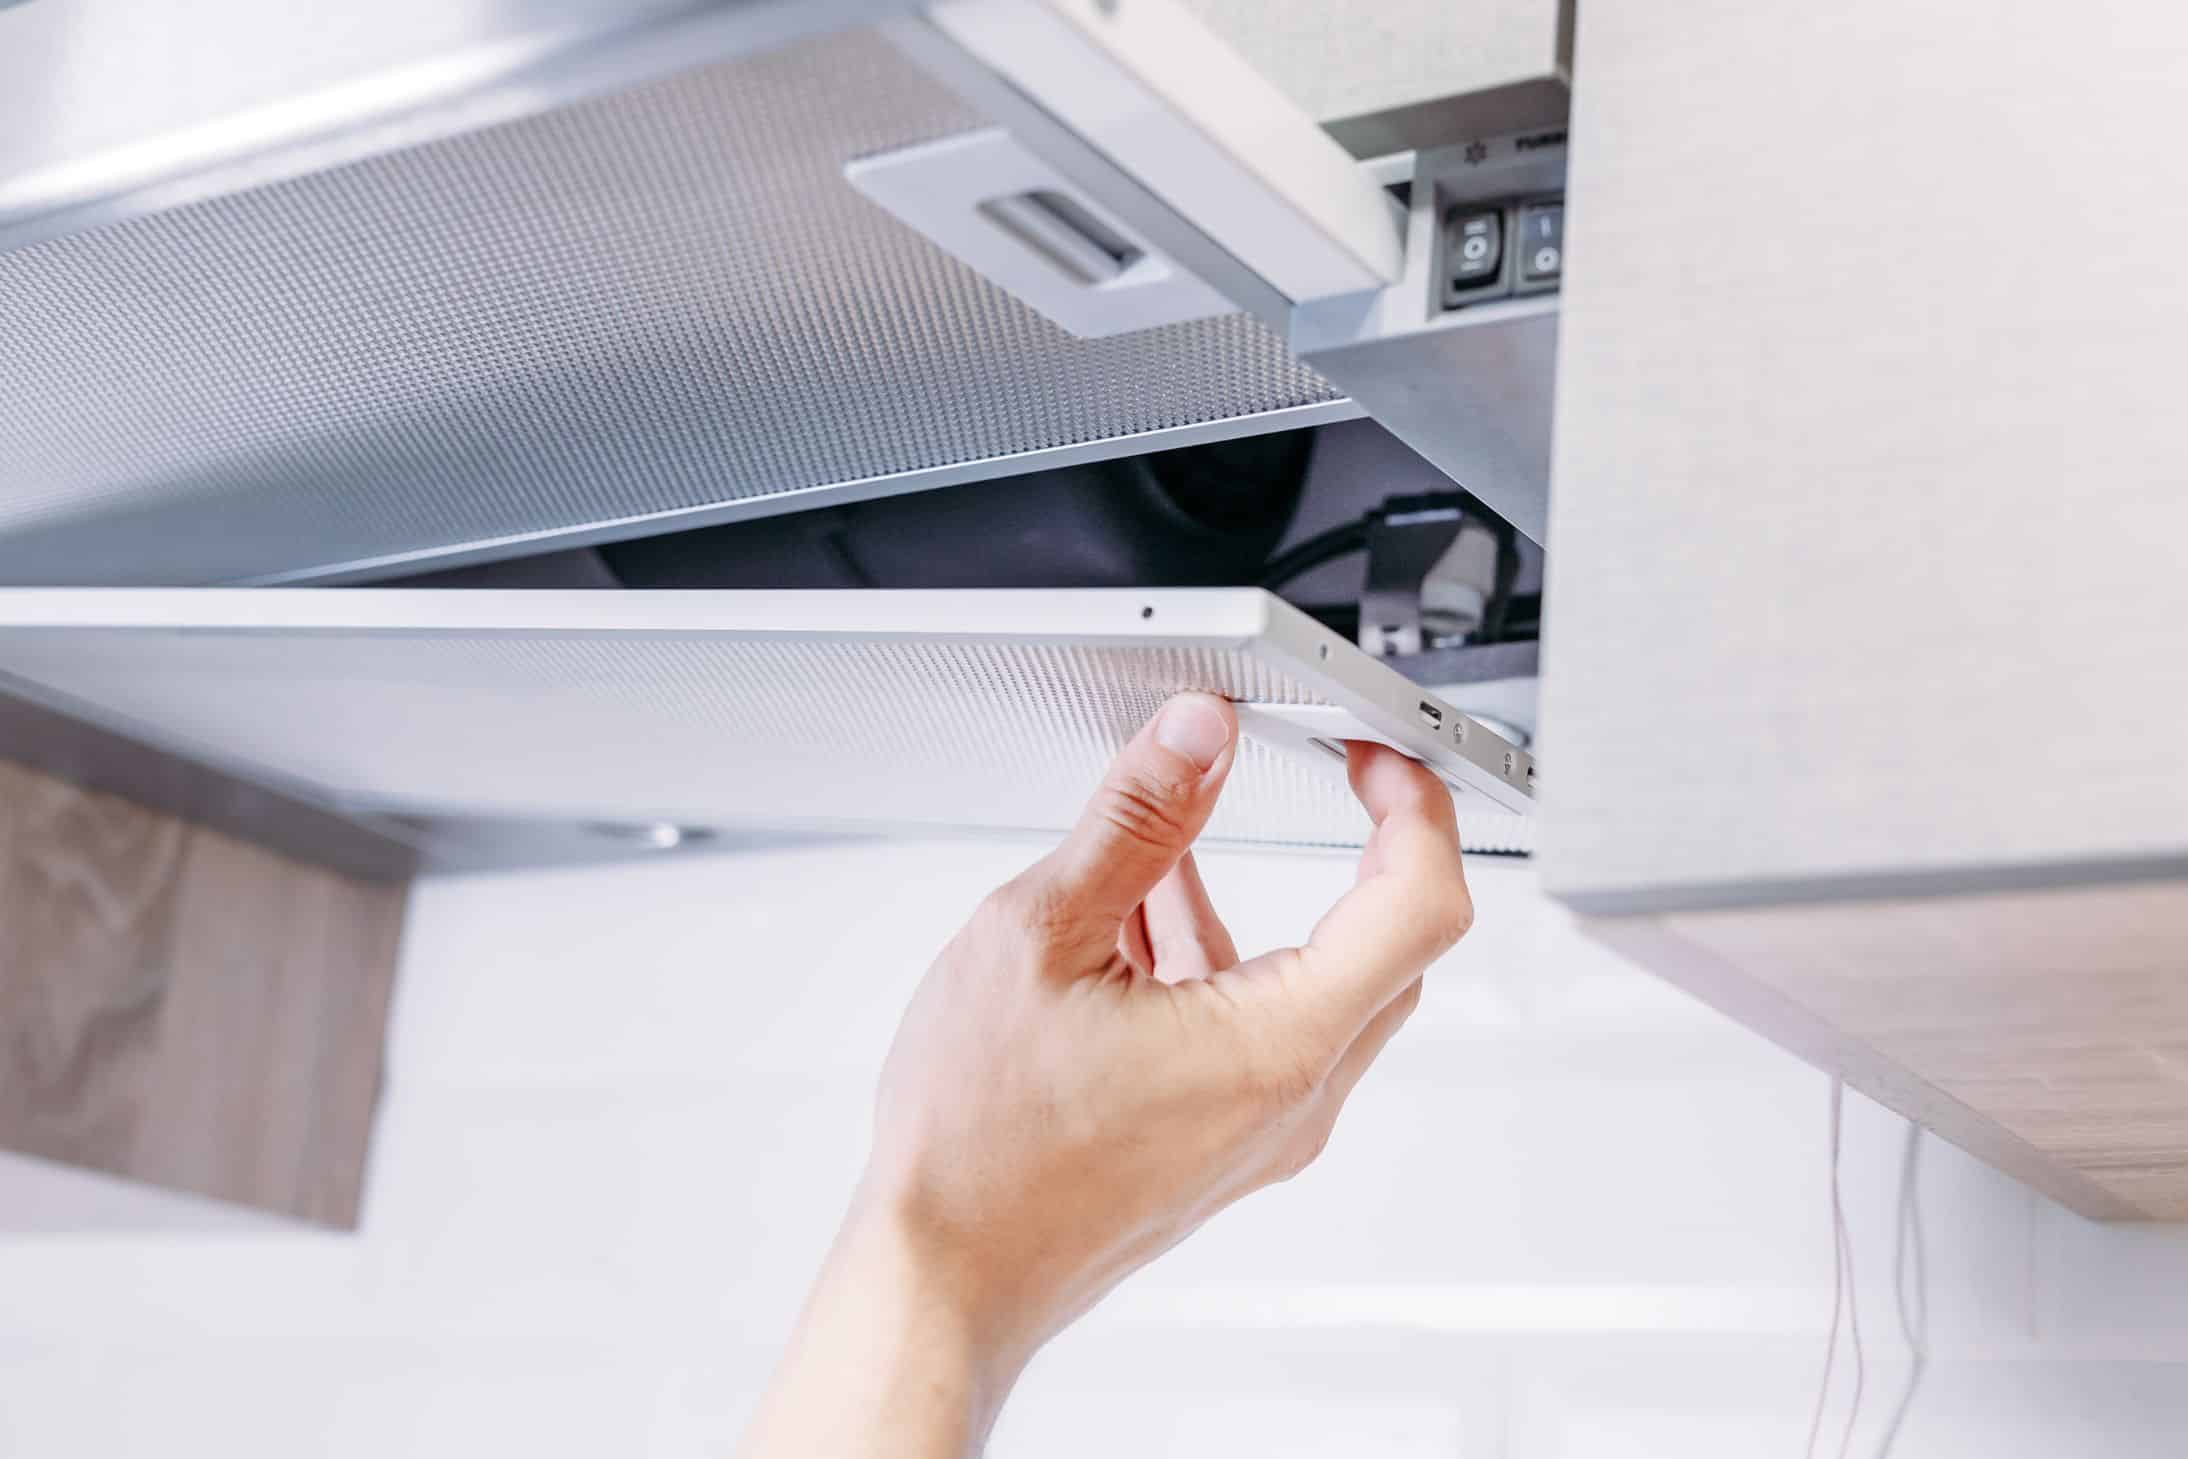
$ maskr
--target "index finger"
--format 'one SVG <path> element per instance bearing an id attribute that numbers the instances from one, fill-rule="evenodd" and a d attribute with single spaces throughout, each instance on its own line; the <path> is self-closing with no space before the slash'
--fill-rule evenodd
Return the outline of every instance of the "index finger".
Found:
<path id="1" fill-rule="evenodd" d="M 1302 948 L 1268 958 L 1260 977 L 1273 965 L 1277 986 L 1270 990 L 1289 1014 L 1310 1021 L 1330 1049 L 1341 1050 L 1387 1005 L 1465 934 L 1472 922 L 1472 905 L 1465 881 L 1455 814 L 1448 789 L 1426 768 L 1386 746 L 1348 744 L 1348 772 L 1354 791 L 1376 824 L 1359 881 L 1323 916 Z M 1240 967 L 1242 974 L 1264 959 Z"/>

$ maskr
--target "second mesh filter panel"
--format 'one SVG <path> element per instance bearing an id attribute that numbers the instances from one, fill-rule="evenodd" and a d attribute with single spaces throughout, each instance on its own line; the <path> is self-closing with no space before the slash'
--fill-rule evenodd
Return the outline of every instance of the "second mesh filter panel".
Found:
<path id="1" fill-rule="evenodd" d="M 943 827 L 1048 832 L 1070 825 L 1110 757 L 1171 693 L 1199 689 L 1258 706 L 1334 706 L 1438 769 L 1470 813 L 1508 824 L 1532 802 L 1532 761 L 1450 707 L 1434 730 L 1421 720 L 1422 691 L 1319 625 L 1259 590 L 660 593 L 359 591 L 77 591 L 0 593 L 0 674 L 53 703 L 116 729 L 355 811 L 817 830 Z M 1223 841 L 1312 846 L 1360 844 L 1369 827 L 1335 767 L 1248 739 L 1209 835 Z"/>

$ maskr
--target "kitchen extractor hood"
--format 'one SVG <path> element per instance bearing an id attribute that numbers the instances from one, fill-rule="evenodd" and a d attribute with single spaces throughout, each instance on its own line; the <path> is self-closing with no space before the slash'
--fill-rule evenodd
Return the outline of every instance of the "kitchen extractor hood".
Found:
<path id="1" fill-rule="evenodd" d="M 1105 340 L 1076 340 L 943 254 L 849 186 L 842 168 L 862 154 L 978 128 L 984 119 L 870 33 L 849 31 L 706 67 L 530 119 L 0 255 L 0 463 L 0 581 L 204 582 L 341 568 L 600 527 L 684 524 L 711 510 L 982 474 L 1351 414 L 1351 408 L 1259 322 L 1238 314 Z"/>
<path id="2" fill-rule="evenodd" d="M 1381 187 L 1407 170 L 1365 168 L 1174 3 L 1114 9 L 1073 0 L 648 6 L 614 22 L 607 7 L 568 0 L 545 29 L 437 60 L 410 55 L 372 115 L 357 79 L 248 113 L 297 132 L 258 144 L 225 122 L 125 138 L 98 155 L 44 157 L 29 131 L 0 151 L 32 169 L 0 184 L 0 582 L 101 584 L 326 581 L 519 553 L 1344 418 L 1390 406 L 1402 432 L 1463 436 L 1457 453 L 1426 452 L 1482 495 L 1542 496 L 1554 299 L 1479 304 L 1483 342 L 1522 331 L 1526 348 L 1419 355 L 1439 378 L 1394 391 L 1370 358 L 1388 310 L 1315 316 L 1328 374 L 1288 336 L 1300 304 L 1427 287 L 1441 185 L 1415 187 L 1414 219 Z M 1000 125 L 1127 235 L 1236 306 L 1222 314 L 1078 339 L 859 194 L 843 174 L 857 160 Z M 157 67 L 130 72 L 112 45 L 113 75 L 56 65 L 38 73 L 45 109 L 64 133 L 125 73 L 157 90 Z M 95 2 L 73 13 L 33 6 L 0 20 L 20 55 L 109 9 Z M 1556 0 L 1497 0 L 1522 20 L 1498 35 L 1561 35 Z M 1418 60 L 1408 62 L 1407 126 L 1424 118 Z M 246 0 L 223 0 L 202 27 L 245 21 Z M 386 30 L 446 30 L 398 8 Z M 1492 126 L 1495 108 L 1465 111 L 1451 125 Z M 1541 87 L 1508 120 L 1539 121 Z M 1115 126 L 1119 97 L 1146 108 Z M 1422 389 L 1453 407 L 1423 412 Z"/>

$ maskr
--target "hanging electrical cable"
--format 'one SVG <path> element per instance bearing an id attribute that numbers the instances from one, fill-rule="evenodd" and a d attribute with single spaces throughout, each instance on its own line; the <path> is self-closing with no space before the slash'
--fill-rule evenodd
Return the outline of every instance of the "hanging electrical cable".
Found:
<path id="1" fill-rule="evenodd" d="M 1259 585 L 1273 591 L 1325 563 L 1367 548 L 1368 519 L 1363 517 L 1324 531 L 1308 538 L 1270 560 L 1261 571 Z"/>
<path id="2" fill-rule="evenodd" d="M 1848 1459 L 1859 1420 L 1866 1382 L 1866 1365 L 1859 1315 L 1854 1249 L 1846 1217 L 1840 1176 L 1841 1110 L 1843 1103 L 1843 1081 L 1837 1081 L 1834 1093 L 1832 1190 L 1837 1239 L 1842 1250 L 1847 1314 L 1853 1361 L 1854 1382 L 1837 1459 Z"/>
<path id="3" fill-rule="evenodd" d="M 1909 1123 L 1904 1144 L 1900 1172 L 1897 1229 L 1894 1260 L 1894 1295 L 1900 1329 L 1910 1355 L 1909 1376 L 1876 1450 L 1876 1459 L 1889 1459 L 1928 1367 L 1926 1259 L 1919 1194 L 1919 1157 L 1923 1132 L 1921 1125 Z"/>
<path id="4" fill-rule="evenodd" d="M 1854 1280 L 1853 1251 L 1845 1215 L 1841 1181 L 1844 1081 L 1834 1076 L 1830 1086 L 1828 1152 L 1830 1222 L 1833 1242 L 1833 1299 L 1825 1359 L 1804 1454 L 1813 1459 L 1828 1407 L 1842 1324 L 1850 1328 L 1854 1379 L 1850 1406 L 1839 1450 L 1842 1459 L 1849 1453 L 1859 1414 L 1866 1374 Z"/>

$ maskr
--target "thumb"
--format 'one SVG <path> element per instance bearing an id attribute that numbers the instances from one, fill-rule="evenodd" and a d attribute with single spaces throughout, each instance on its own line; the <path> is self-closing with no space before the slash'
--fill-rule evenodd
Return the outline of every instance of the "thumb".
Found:
<path id="1" fill-rule="evenodd" d="M 1212 812 L 1234 758 L 1237 729 L 1236 714 L 1226 699 L 1194 692 L 1173 697 L 1115 758 L 1071 834 L 1035 871 L 1055 909 L 1099 939 L 1109 939 L 1193 844 Z"/>

